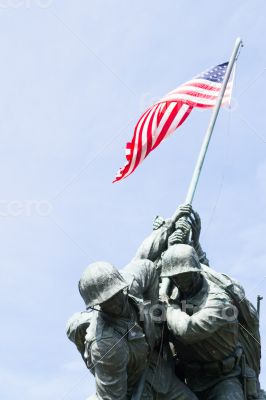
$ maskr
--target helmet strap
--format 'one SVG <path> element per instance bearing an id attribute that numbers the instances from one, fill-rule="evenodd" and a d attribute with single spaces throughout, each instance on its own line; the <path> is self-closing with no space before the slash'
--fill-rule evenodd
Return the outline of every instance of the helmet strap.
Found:
<path id="1" fill-rule="evenodd" d="M 92 311 L 103 312 L 100 308 L 98 309 L 94 307 L 88 307 L 88 309 L 90 309 Z"/>

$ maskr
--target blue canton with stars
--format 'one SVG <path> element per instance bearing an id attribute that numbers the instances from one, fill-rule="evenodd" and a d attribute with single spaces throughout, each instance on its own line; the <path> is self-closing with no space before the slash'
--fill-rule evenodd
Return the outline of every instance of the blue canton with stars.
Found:
<path id="1" fill-rule="evenodd" d="M 199 75 L 198 75 L 194 78 L 199 79 L 205 79 L 214 82 L 220 83 L 222 82 L 225 75 L 228 64 L 228 62 L 221 64 L 211 68 L 211 69 L 205 71 Z"/>

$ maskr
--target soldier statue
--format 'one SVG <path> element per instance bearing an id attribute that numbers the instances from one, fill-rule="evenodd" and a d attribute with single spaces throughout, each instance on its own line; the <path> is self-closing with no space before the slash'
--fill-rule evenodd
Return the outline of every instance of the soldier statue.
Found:
<path id="1" fill-rule="evenodd" d="M 258 380 L 260 369 L 260 342 L 257 312 L 246 298 L 242 287 L 235 281 L 225 275 L 215 272 L 209 265 L 208 260 L 199 243 L 201 225 L 199 216 L 188 204 L 179 207 L 174 216 L 168 220 L 158 217 L 154 221 L 152 234 L 142 243 L 132 261 L 120 272 L 109 263 L 101 262 L 92 264 L 84 271 L 79 284 L 79 289 L 88 310 L 74 315 L 69 321 L 67 331 L 68 336 L 76 345 L 90 371 L 95 375 L 96 385 L 96 399 L 109 400 L 165 399 L 238 400 L 264 399 Z"/>
<path id="2" fill-rule="evenodd" d="M 200 400 L 265 399 L 260 387 L 258 377 L 260 370 L 260 341 L 258 325 L 258 315 L 251 303 L 247 300 L 243 289 L 238 283 L 225 275 L 216 272 L 200 263 L 197 253 L 191 246 L 182 244 L 174 244 L 163 255 L 161 276 L 171 278 L 167 312 L 167 324 L 176 355 L 187 384 Z"/>
<path id="3" fill-rule="evenodd" d="M 162 327 L 160 321 L 157 327 L 150 313 L 144 312 L 145 300 L 150 308 L 158 303 L 159 287 L 158 275 L 153 263 L 148 260 L 132 261 L 121 273 L 109 263 L 100 262 L 91 264 L 84 272 L 80 280 L 79 289 L 87 308 L 94 310 L 87 316 L 83 314 L 74 316 L 68 325 L 68 335 L 77 345 L 87 366 L 95 376 L 96 384 L 96 399 L 116 399 L 123 400 L 127 399 L 190 400 L 196 400 L 196 395 L 175 375 L 174 362 L 169 349 L 164 348 L 164 354 L 160 353 Z M 83 324 L 87 327 L 85 341 L 79 341 L 80 335 L 84 335 Z M 79 324 L 75 323 L 79 319 Z"/>

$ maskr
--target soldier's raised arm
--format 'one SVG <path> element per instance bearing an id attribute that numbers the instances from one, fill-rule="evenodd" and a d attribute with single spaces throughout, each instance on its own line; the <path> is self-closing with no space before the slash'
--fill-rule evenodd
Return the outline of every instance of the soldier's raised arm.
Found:
<path id="1" fill-rule="evenodd" d="M 134 259 L 148 259 L 154 261 L 158 259 L 161 255 L 168 247 L 168 238 L 176 229 L 175 225 L 178 220 L 184 216 L 188 217 L 191 212 L 191 205 L 180 205 L 177 210 L 173 218 L 169 219 L 165 219 L 162 217 L 157 216 L 153 223 L 153 231 L 142 243 L 138 249 L 135 255 Z"/>
<path id="2" fill-rule="evenodd" d="M 130 294 L 136 297 L 142 298 L 144 300 L 148 300 L 155 304 L 158 300 L 159 294 L 159 276 L 153 262 L 149 260 L 145 259 L 135 259 L 129 263 L 121 272 L 122 275 L 129 284 L 128 289 Z"/>
<path id="3" fill-rule="evenodd" d="M 171 219 L 167 219 L 157 216 L 153 223 L 153 231 L 142 243 L 138 249 L 133 260 L 136 259 L 148 259 L 154 262 L 160 258 L 162 253 L 167 250 L 168 246 L 178 243 L 190 243 L 196 250 L 200 260 L 204 265 L 209 265 L 209 262 L 206 256 L 206 254 L 202 249 L 199 240 L 201 229 L 201 222 L 199 214 L 193 210 L 191 205 L 187 204 L 185 205 L 180 205 Z"/>

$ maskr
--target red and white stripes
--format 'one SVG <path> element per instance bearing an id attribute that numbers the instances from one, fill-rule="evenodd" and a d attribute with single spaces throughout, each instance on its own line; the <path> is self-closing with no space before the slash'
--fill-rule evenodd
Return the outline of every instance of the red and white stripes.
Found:
<path id="1" fill-rule="evenodd" d="M 133 137 L 131 142 L 127 143 L 126 148 L 126 156 L 127 162 L 118 172 L 113 182 L 123 179 L 130 175 L 147 156 L 152 151 L 178 127 L 184 122 L 194 107 L 206 108 L 210 108 L 215 106 L 222 84 L 222 82 L 214 82 L 210 80 L 194 78 L 180 86 L 166 95 L 147 110 L 140 118 L 135 128 Z M 230 101 L 232 90 L 232 81 L 229 81 L 224 96 L 222 104 L 227 106 Z"/>

